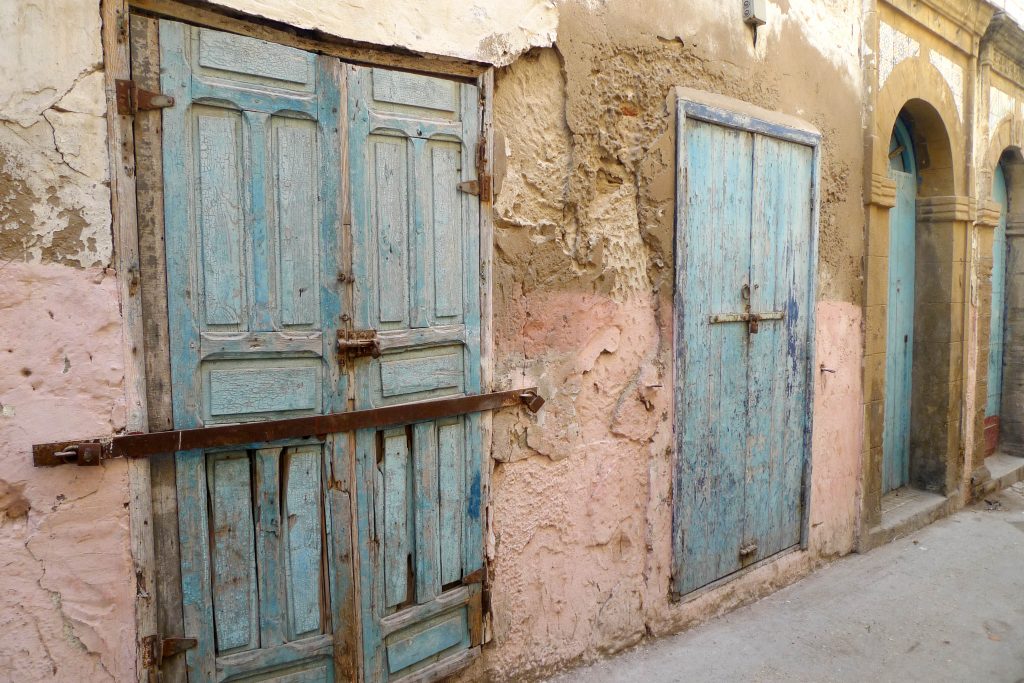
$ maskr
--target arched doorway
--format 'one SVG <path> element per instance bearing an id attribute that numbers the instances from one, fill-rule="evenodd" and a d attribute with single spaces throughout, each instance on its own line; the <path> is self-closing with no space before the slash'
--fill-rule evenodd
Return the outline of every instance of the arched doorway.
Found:
<path id="1" fill-rule="evenodd" d="M 918 177 L 913 143 L 908 126 L 902 117 L 896 120 L 889 146 L 889 174 L 896 184 L 896 202 L 890 211 L 889 248 L 889 281 L 887 323 L 886 387 L 883 450 L 882 494 L 906 485 L 909 481 L 910 463 L 910 442 L 915 306 L 916 228 Z"/>
<path id="2" fill-rule="evenodd" d="M 1007 238 L 1006 233 L 1009 208 L 1009 196 L 1003 162 L 996 165 L 993 176 L 992 199 L 999 206 L 1000 214 L 993 239 L 991 289 L 991 308 L 987 379 L 987 391 L 985 417 L 985 430 L 986 454 L 991 454 L 998 446 L 1002 408 L 1003 371 L 1006 311 Z"/>

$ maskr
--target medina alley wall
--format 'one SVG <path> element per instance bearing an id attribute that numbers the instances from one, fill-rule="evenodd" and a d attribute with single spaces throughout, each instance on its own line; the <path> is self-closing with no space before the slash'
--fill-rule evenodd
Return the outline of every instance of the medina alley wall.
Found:
<path id="1" fill-rule="evenodd" d="M 537 416 L 508 409 L 493 417 L 486 544 L 492 615 L 482 656 L 461 675 L 462 680 L 528 680 L 630 646 L 643 638 L 678 631 L 787 584 L 856 545 L 864 411 L 861 384 L 864 229 L 862 7 L 861 0 L 777 0 L 767 2 L 766 24 L 755 31 L 742 22 L 741 3 L 706 0 L 432 0 L 416 3 L 299 3 L 282 0 L 196 0 L 183 6 L 416 58 L 419 54 L 494 67 L 495 180 L 492 303 L 493 389 L 538 386 L 547 403 Z M 117 1 L 9 0 L 0 6 L 0 165 L 0 568 L 4 577 L 0 606 L 0 680 L 125 681 L 140 677 L 135 607 L 147 589 L 136 581 L 130 520 L 137 504 L 126 463 L 114 459 L 97 468 L 32 468 L 31 444 L 138 429 L 140 396 L 133 389 L 133 335 L 123 298 L 133 287 L 132 273 L 120 272 L 112 225 L 110 159 L 101 8 Z M 814 373 L 813 434 L 807 549 L 786 553 L 728 582 L 679 601 L 672 594 L 674 430 L 673 302 L 676 177 L 675 88 L 705 91 L 803 121 L 821 133 L 815 363 L 835 372 Z M 139 0 L 152 10 L 165 0 Z"/>
<path id="2" fill-rule="evenodd" d="M 556 46 L 532 51 L 497 72 L 494 117 L 508 163 L 495 203 L 494 319 L 497 381 L 503 385 L 538 385 L 548 402 L 537 417 L 495 416 L 492 483 L 494 640 L 482 663 L 482 673 L 495 681 L 542 673 L 626 647 L 645 637 L 677 631 L 788 583 L 823 561 L 851 551 L 855 540 L 862 411 L 860 405 L 862 254 L 863 245 L 862 164 L 861 2 L 769 2 L 769 21 L 754 35 L 742 22 L 740 3 L 611 1 L 602 3 L 560 3 Z M 816 364 L 836 370 L 816 377 L 809 547 L 683 603 L 670 599 L 673 444 L 673 245 L 676 162 L 672 87 L 705 90 L 804 119 L 822 132 Z"/>
<path id="3" fill-rule="evenodd" d="M 12 681 L 79 681 L 128 680 L 134 676 L 134 594 L 128 538 L 128 478 L 123 461 L 87 471 L 70 468 L 37 471 L 31 466 L 31 443 L 88 434 L 108 434 L 125 428 L 124 349 L 112 250 L 103 63 L 98 5 L 90 2 L 34 2 L 17 0 L 0 4 L 0 60 L 5 76 L 0 87 L 0 440 L 0 630 L 6 635 L 0 645 L 0 679 Z"/>

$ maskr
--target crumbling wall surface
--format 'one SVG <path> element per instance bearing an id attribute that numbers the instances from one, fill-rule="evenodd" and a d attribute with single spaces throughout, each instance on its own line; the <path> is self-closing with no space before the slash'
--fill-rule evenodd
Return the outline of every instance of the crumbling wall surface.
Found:
<path id="1" fill-rule="evenodd" d="M 109 433 L 125 427 L 122 328 L 111 258 L 110 203 L 98 3 L 75 0 L 7 0 L 0 3 L 0 155 L 0 577 L 0 681 L 126 681 L 134 677 L 134 593 L 128 541 L 127 476 L 123 462 L 92 468 L 33 469 L 30 460 L 31 443 Z"/>
<path id="2" fill-rule="evenodd" d="M 537 417 L 500 415 L 495 418 L 492 480 L 494 641 L 466 679 L 527 680 L 628 646 L 647 636 L 676 631 L 791 582 L 815 566 L 853 549 L 861 440 L 861 256 L 863 245 L 860 0 L 770 2 L 769 23 L 755 39 L 740 17 L 740 5 L 707 0 L 610 0 L 600 3 L 567 0 L 559 5 L 559 33 L 555 48 L 533 50 L 496 74 L 495 123 L 504 138 L 508 169 L 495 205 L 494 333 L 497 383 L 539 386 L 548 402 Z M 672 562 L 673 382 L 672 335 L 675 134 L 670 94 L 674 86 L 687 86 L 732 97 L 808 120 L 822 132 L 821 224 L 816 363 L 834 371 L 817 376 L 809 551 L 792 553 L 696 599 L 676 602 L 669 595 Z"/>
<path id="3" fill-rule="evenodd" d="M 531 47 L 550 46 L 555 37 L 558 15 L 553 0 L 432 0 L 428 2 L 410 2 L 406 0 L 321 0 L 314 2 L 300 2 L 285 0 L 208 0 L 212 4 L 294 26 L 361 43 L 412 50 L 427 54 L 454 57 L 498 65 L 508 64 Z"/>

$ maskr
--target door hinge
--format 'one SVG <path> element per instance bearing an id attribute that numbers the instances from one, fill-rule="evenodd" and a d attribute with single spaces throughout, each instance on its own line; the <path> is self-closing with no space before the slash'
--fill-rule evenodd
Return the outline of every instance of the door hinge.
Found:
<path id="1" fill-rule="evenodd" d="M 191 638 L 174 637 L 161 639 L 158 635 L 150 635 L 142 638 L 142 652 L 143 666 L 148 669 L 159 669 L 164 659 L 167 659 L 197 646 L 197 639 Z"/>
<path id="2" fill-rule="evenodd" d="M 128 116 L 133 115 L 139 111 L 154 110 L 174 106 L 176 100 L 171 96 L 139 88 L 135 82 L 131 80 L 119 79 L 115 81 L 116 107 L 118 115 Z"/>
<path id="3" fill-rule="evenodd" d="M 492 191 L 492 178 L 488 172 L 487 163 L 487 152 L 485 140 L 481 140 L 477 145 L 476 164 L 475 162 L 476 170 L 477 180 L 466 181 L 458 183 L 458 191 L 480 197 L 482 200 L 490 202 Z"/>

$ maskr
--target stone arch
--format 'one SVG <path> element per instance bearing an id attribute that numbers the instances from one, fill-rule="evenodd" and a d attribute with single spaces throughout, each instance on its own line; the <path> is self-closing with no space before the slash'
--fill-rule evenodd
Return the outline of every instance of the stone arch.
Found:
<path id="1" fill-rule="evenodd" d="M 947 196 L 967 194 L 965 166 L 964 162 L 966 149 L 964 142 L 963 126 L 949 86 L 939 72 L 928 60 L 926 55 L 903 61 L 893 69 L 877 99 L 875 114 L 877 144 L 873 146 L 871 164 L 875 172 L 885 174 L 888 163 L 887 153 L 889 137 L 898 117 L 905 112 L 915 135 L 915 142 L 919 147 L 919 171 L 922 176 L 922 196 Z"/>
<path id="2" fill-rule="evenodd" d="M 999 208 L 992 200 L 993 178 L 997 165 L 1002 165 L 1007 191 L 1006 248 L 1005 273 L 1005 305 L 1004 309 L 1001 407 L 998 415 L 984 415 L 984 456 L 998 445 L 1003 452 L 1024 458 L 1024 151 L 1024 126 L 1009 115 L 999 123 L 991 137 L 979 179 L 983 210 L 979 212 L 979 245 L 981 249 L 979 280 L 984 295 L 979 317 L 983 323 L 995 314 L 995 304 L 992 300 L 992 251 Z M 987 365 L 979 363 L 977 389 L 979 401 L 988 393 Z M 990 328 L 985 324 L 979 324 L 979 345 L 986 352 L 978 355 L 986 359 L 991 346 Z"/>
<path id="3" fill-rule="evenodd" d="M 930 63 L 926 54 L 900 63 L 889 76 L 877 100 L 871 157 L 871 178 L 888 178 L 889 141 L 898 117 L 907 124 L 914 142 L 918 179 L 916 200 L 914 286 L 914 334 L 910 415 L 909 486 L 949 495 L 957 490 L 963 466 L 961 423 L 963 395 L 962 367 L 966 293 L 963 274 L 966 262 L 966 243 L 964 236 L 971 212 L 966 165 L 966 148 L 963 125 L 948 83 Z M 888 235 L 889 211 L 876 211 L 873 220 L 885 223 L 885 229 L 871 233 Z M 886 275 L 867 299 L 885 302 L 889 296 L 876 290 L 889 280 Z M 883 255 L 890 268 L 888 244 L 874 244 L 871 252 Z M 871 473 L 880 481 L 885 449 Z M 891 343 L 886 325 L 885 354 L 889 355 Z M 890 399 L 890 391 L 884 391 L 883 404 Z M 882 187 L 886 181 L 876 180 L 876 185 Z M 881 207 L 893 205 L 876 202 Z"/>

